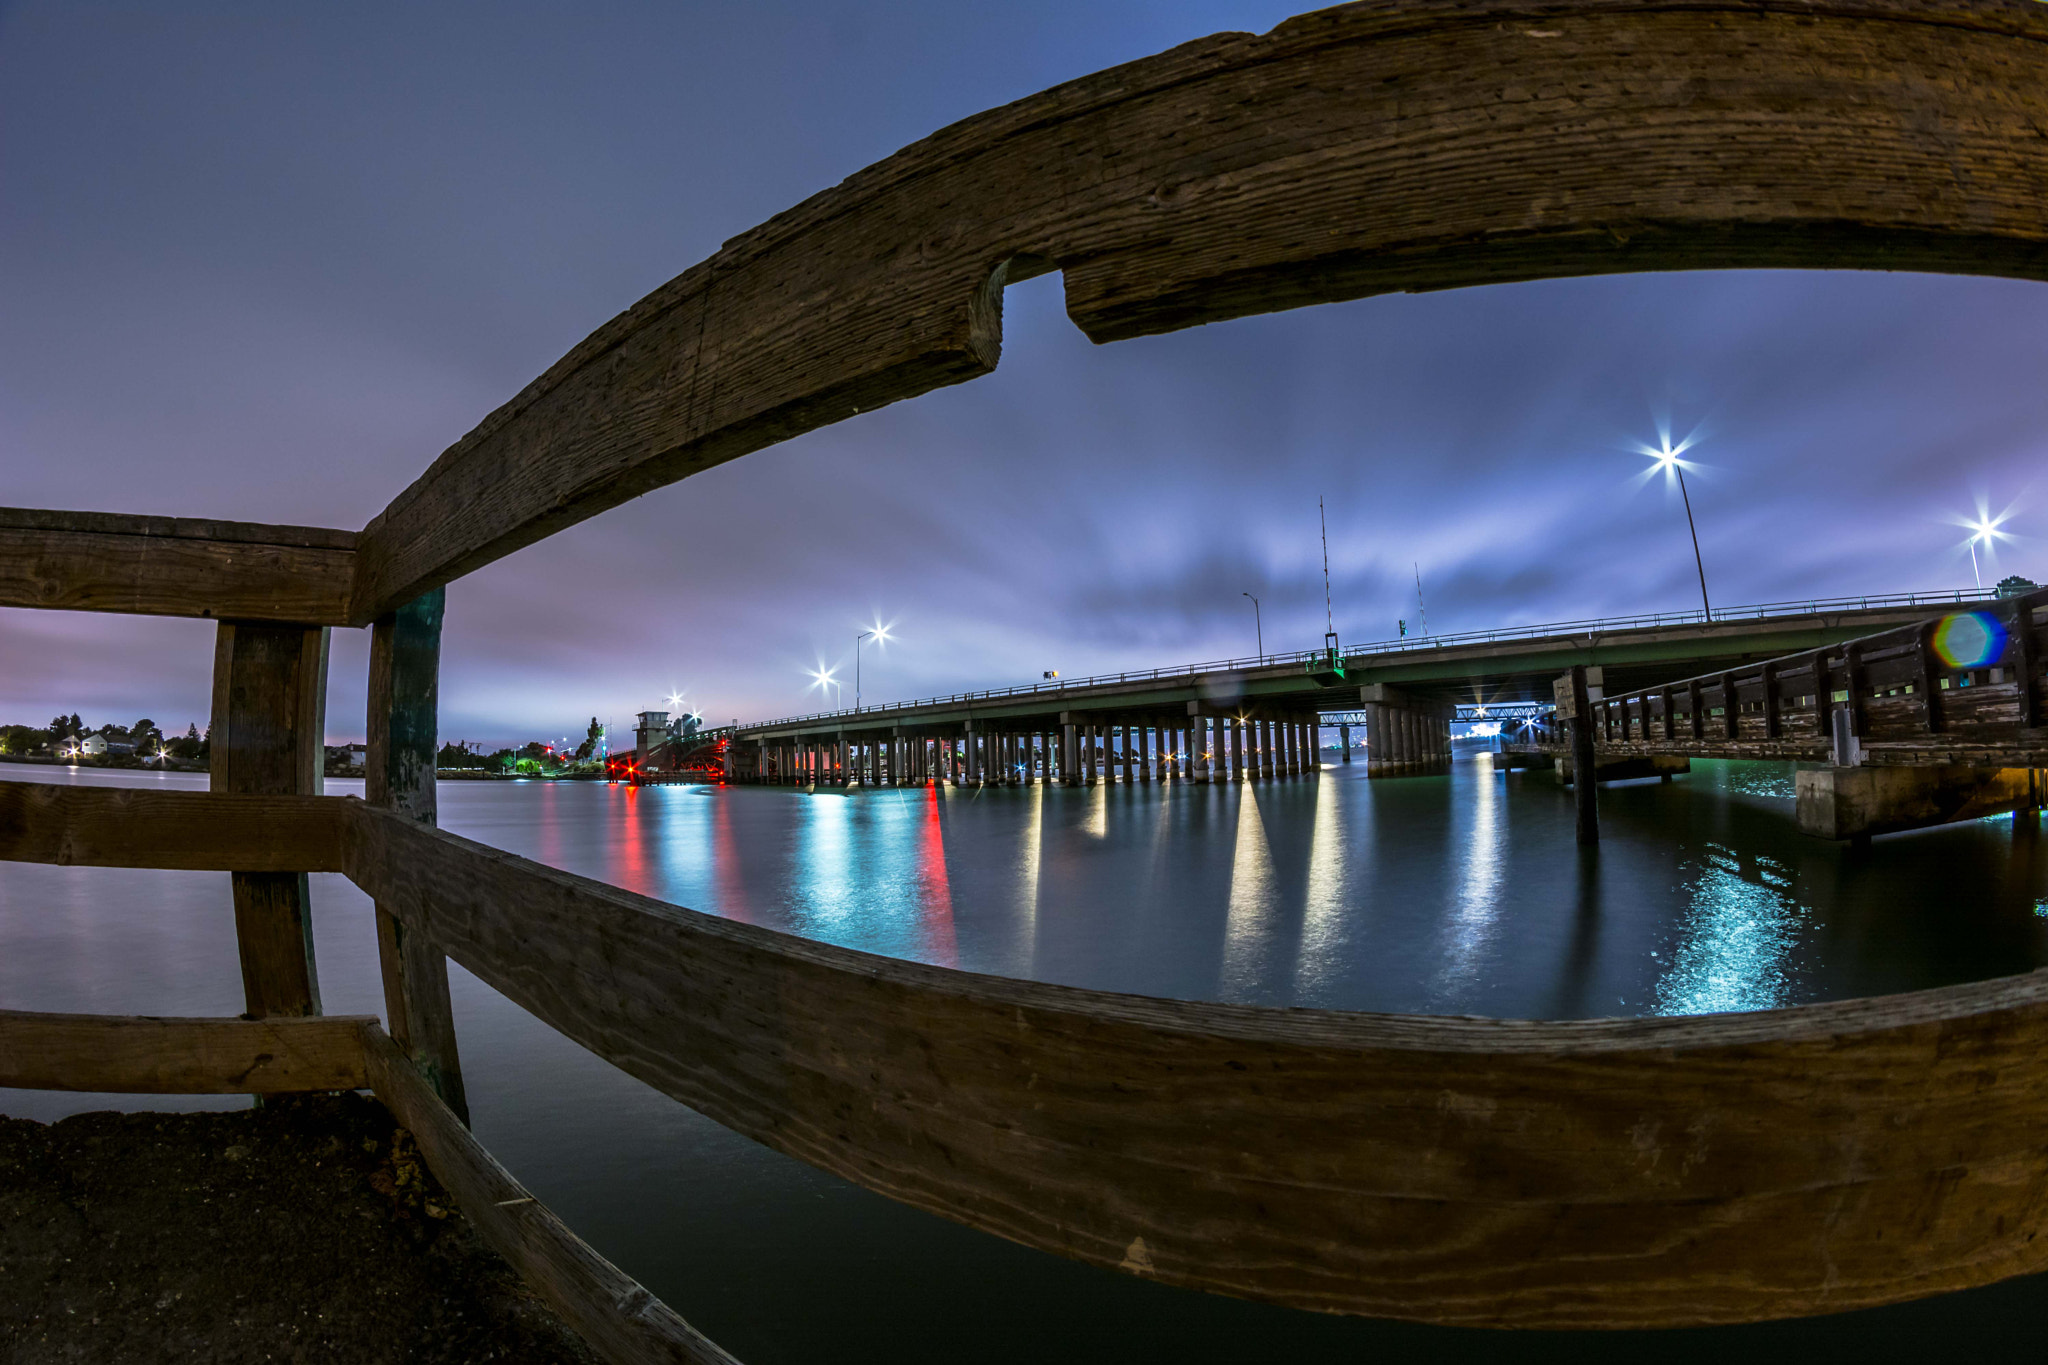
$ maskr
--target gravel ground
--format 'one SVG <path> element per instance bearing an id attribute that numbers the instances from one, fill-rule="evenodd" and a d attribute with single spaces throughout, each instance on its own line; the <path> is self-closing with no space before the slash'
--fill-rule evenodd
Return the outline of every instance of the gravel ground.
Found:
<path id="1" fill-rule="evenodd" d="M 307 1363 L 592 1362 L 596 1358 L 476 1235 L 418 1159 L 410 1136 L 371 1098 L 343 1094 L 287 1098 L 245 1111 L 185 1114 L 91 1112 L 48 1125 L 0 1116 L 0 1361 L 7 1365 L 83 1362 L 303 1362 Z"/>

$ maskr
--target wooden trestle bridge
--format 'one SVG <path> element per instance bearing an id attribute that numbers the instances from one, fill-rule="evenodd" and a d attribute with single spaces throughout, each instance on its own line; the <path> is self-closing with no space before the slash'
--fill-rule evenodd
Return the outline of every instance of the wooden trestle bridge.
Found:
<path id="1" fill-rule="evenodd" d="M 622 501 L 807 430 L 988 372 L 999 359 L 1003 286 L 1058 269 L 1070 317 L 1098 343 L 1371 293 L 1623 271 L 1718 267 L 1856 267 L 2048 277 L 2048 6 L 1981 0 L 1705 0 L 1684 5 L 1425 0 L 1304 14 L 1265 35 L 1223 34 L 1065 85 L 949 127 L 737 238 L 596 332 L 444 454 L 362 532 L 48 511 L 0 514 L 0 605 L 208 617 L 218 624 L 210 793 L 0 783 L 0 858 L 231 872 L 246 1017 L 178 1020 L 0 1013 L 0 1086 L 242 1093 L 369 1086 L 392 1107 L 477 1227 L 612 1361 L 730 1359 L 530 1200 L 467 1131 L 446 957 L 599 1056 L 744 1135 L 897 1199 L 1027 1245 L 1167 1283 L 1321 1311 L 1507 1327 L 1638 1327 L 1751 1320 L 1879 1305 L 2048 1267 L 2048 978 L 2041 974 L 1739 1015 L 1555 1022 L 1379 1015 L 1150 999 L 975 975 L 859 953 L 697 913 L 533 863 L 435 829 L 436 679 L 444 584 Z M 1905 641 L 1899 650 L 1692 687 L 1602 697 L 1606 744 L 1819 743 L 1819 723 L 1794 698 L 1853 692 L 1867 755 L 1912 723 L 1974 745 L 1977 699 Z M 385 1020 L 321 1018 L 306 873 L 341 872 L 374 898 L 385 986 Z M 368 799 L 322 796 L 319 776 L 329 630 L 371 629 Z"/>

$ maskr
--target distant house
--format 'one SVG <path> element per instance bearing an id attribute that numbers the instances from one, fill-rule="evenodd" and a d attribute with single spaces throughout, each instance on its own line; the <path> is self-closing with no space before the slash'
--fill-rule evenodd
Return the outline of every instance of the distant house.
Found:
<path id="1" fill-rule="evenodd" d="M 109 748 L 108 742 L 103 735 L 93 734 L 87 736 L 77 744 L 77 750 L 80 755 L 97 757 L 105 755 Z"/>
<path id="2" fill-rule="evenodd" d="M 365 767 L 367 762 L 367 753 L 365 748 L 359 747 L 354 747 L 347 750 L 346 760 L 348 765 L 354 767 Z"/>

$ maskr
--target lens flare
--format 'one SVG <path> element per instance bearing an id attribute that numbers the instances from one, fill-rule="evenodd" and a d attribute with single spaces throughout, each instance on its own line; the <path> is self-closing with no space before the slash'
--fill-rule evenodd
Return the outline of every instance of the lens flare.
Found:
<path id="1" fill-rule="evenodd" d="M 1932 640 L 1934 650 L 1951 669 L 1981 668 L 1996 664 L 2003 654 L 2007 638 L 2006 628 L 1996 617 L 1984 612 L 1969 612 L 1946 616 L 1936 625 Z"/>

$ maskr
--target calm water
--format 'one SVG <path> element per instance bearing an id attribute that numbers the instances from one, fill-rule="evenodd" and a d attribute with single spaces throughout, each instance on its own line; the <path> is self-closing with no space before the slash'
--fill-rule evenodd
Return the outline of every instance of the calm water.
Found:
<path id="1" fill-rule="evenodd" d="M 1554 1018 L 1738 1010 L 1994 977 L 2048 965 L 2048 839 L 2005 818 L 1880 840 L 1862 852 L 1801 838 L 1791 826 L 1791 771 L 1782 765 L 1701 763 L 1690 777 L 1603 789 L 1603 847 L 1590 859 L 1573 846 L 1570 797 L 1545 774 L 1495 775 L 1485 755 L 1462 755 L 1450 777 L 1364 782 L 1362 767 L 1328 769 L 1322 780 L 1221 788 L 871 792 L 855 798 L 754 789 L 447 782 L 441 793 L 443 827 L 550 864 L 692 907 L 853 947 L 969 969 L 1113 990 L 1278 1005 Z M 578 1231 L 749 1364 L 824 1361 L 1348 1361 L 1392 1351 L 1405 1360 L 1726 1360 L 1733 1352 L 1859 1362 L 1969 1352 L 1979 1361 L 2041 1360 L 2048 1276 L 1863 1314 L 1742 1328 L 1607 1336 L 1470 1332 L 1327 1318 L 1173 1290 L 1051 1258 L 898 1206 L 739 1139 L 597 1061 L 457 969 L 453 989 L 475 1122 L 483 1141 Z M 241 1005 L 226 874 L 9 866 L 0 869 L 0 1007 L 165 1014 L 238 1014 Z M 314 877 L 319 966 L 327 1011 L 381 1013 L 369 902 L 339 876 Z M 95 1107 L 207 1107 L 212 1101 L 0 1091 L 0 1111 L 46 1120 Z M 205 779 L 6 766 L 0 778 L 201 787 Z"/>

